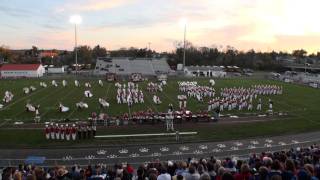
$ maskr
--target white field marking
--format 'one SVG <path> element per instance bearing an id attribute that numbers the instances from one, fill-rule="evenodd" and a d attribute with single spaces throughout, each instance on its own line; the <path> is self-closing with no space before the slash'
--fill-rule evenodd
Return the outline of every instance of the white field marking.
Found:
<path id="1" fill-rule="evenodd" d="M 155 112 L 159 112 L 156 106 L 155 106 L 153 101 L 150 100 L 153 99 L 151 96 L 150 99 L 148 97 L 147 99 L 151 104 L 154 109 L 155 110 L 157 111 Z M 151 93 L 147 91 L 146 90 L 146 94 L 145 92 L 146 96 L 149 96 L 147 94 L 151 95 Z"/>
<path id="2" fill-rule="evenodd" d="M 129 105 L 128 108 L 129 117 L 131 117 L 131 107 Z"/>
<path id="3" fill-rule="evenodd" d="M 144 147 L 140 148 L 139 147 L 139 151 L 142 153 L 150 152 L 149 151 L 149 149 Z"/>
<path id="4" fill-rule="evenodd" d="M 136 153 L 132 153 L 134 154 L 130 154 L 129 157 L 134 158 L 135 157 L 139 157 L 140 155 Z"/>
<path id="5" fill-rule="evenodd" d="M 20 102 L 38 93 L 44 90 L 45 89 L 47 88 L 42 88 L 44 89 L 41 89 L 35 92 L 30 93 L 30 94 L 19 99 L 11 103 L 3 108 L 2 111 L 12 106 L 12 105 L 16 105 L 15 104 Z"/>
<path id="6" fill-rule="evenodd" d="M 77 109 L 78 108 L 74 108 L 74 110 L 66 117 L 70 118 L 74 113 Z M 82 101 L 87 98 L 84 96 L 82 96 L 81 101 Z M 107 95 L 110 87 L 110 85 L 109 84 L 107 91 Z M 91 89 L 93 90 L 94 84 Z M 93 100 L 94 102 L 94 97 Z M 100 86 L 99 85 L 99 87 L 100 87 Z"/>
<path id="7" fill-rule="evenodd" d="M 70 112 L 72 113 L 68 113 L 70 114 L 66 117 L 69 118 L 70 118 L 77 109 L 78 111 L 78 108 L 76 107 Z M 84 97 L 82 97 L 81 100 L 81 102 L 86 98 Z"/>
<path id="8" fill-rule="evenodd" d="M 52 94 L 56 93 L 56 90 L 60 90 L 56 88 L 55 87 L 55 91 L 53 91 L 50 93 L 49 93 L 45 96 L 44 96 L 36 101 L 37 103 L 35 104 L 40 104 L 42 101 L 44 99 Z M 17 117 L 25 112 L 25 109 L 23 109 L 23 111 L 18 113 L 11 117 L 11 119 L 15 119 L 13 118 Z M 29 112 L 32 113 L 34 112 Z"/>
<path id="9" fill-rule="evenodd" d="M 117 158 L 119 157 L 117 156 L 119 155 L 111 154 L 106 157 L 110 159 Z M 105 159 L 104 157 L 103 159 Z"/>
<path id="10" fill-rule="evenodd" d="M 69 118 L 73 115 L 76 110 L 79 110 L 76 108 L 75 107 L 73 111 L 70 112 L 72 113 L 68 113 L 70 114 L 66 117 Z M 84 96 L 82 96 L 81 101 L 82 101 L 87 98 Z M 93 86 L 94 87 L 93 85 L 91 89 L 93 90 Z M 109 87 L 110 87 L 109 85 L 108 89 L 109 91 Z M 94 98 L 93 99 L 94 101 Z"/>
<path id="11" fill-rule="evenodd" d="M 167 94 L 162 91 L 161 94 L 163 94 L 168 100 L 174 104 L 174 105 L 179 106 L 178 102 L 173 99 L 167 95 Z"/>
<path id="12" fill-rule="evenodd" d="M 5 121 L 0 124 L 0 128 L 1 127 L 7 123 L 8 122 L 13 120 L 11 119 L 5 119 Z"/>
<path id="13" fill-rule="evenodd" d="M 273 119 L 263 120 L 252 120 L 238 121 L 229 121 L 223 122 L 223 124 L 227 124 L 240 123 L 245 123 L 258 122 L 273 121 L 279 121 L 275 118 L 271 118 Z M 283 120 L 282 118 L 281 120 Z"/>
<path id="14" fill-rule="evenodd" d="M 204 150 L 208 149 L 208 146 L 206 145 L 201 145 L 200 144 L 199 149 Z"/>
<path id="15" fill-rule="evenodd" d="M 154 110 L 156 110 L 156 112 L 159 112 L 158 109 L 153 103 L 150 99 L 151 99 L 153 98 L 148 99 L 150 98 L 146 98 L 149 103 L 150 103 Z M 152 94 L 149 94 L 149 92 L 144 93 L 147 95 L 145 96 L 148 96 L 147 93 L 150 95 Z M 146 105 L 145 105 L 146 107 L 148 106 Z"/>
<path id="16" fill-rule="evenodd" d="M 63 97 L 58 100 L 58 102 L 63 100 L 65 97 L 70 95 L 75 89 L 73 89 L 68 92 L 70 93 L 66 93 Z M 51 108 L 49 109 L 42 114 L 40 115 L 42 116 L 46 115 L 49 111 Z M 57 109 L 59 108 L 55 108 L 53 109 Z M 56 103 L 55 106 L 57 105 Z"/>
<path id="17" fill-rule="evenodd" d="M 99 150 L 95 153 L 97 153 L 97 155 L 104 155 L 108 152 L 105 150 Z"/>
<path id="18" fill-rule="evenodd" d="M 120 149 L 118 152 L 121 154 L 126 154 L 130 151 L 128 149 L 122 148 L 124 149 Z"/>
<path id="19" fill-rule="evenodd" d="M 170 149 L 167 147 L 161 147 L 160 150 L 162 152 L 168 152 Z"/>
<path id="20" fill-rule="evenodd" d="M 156 136 L 174 136 L 177 134 L 175 133 L 156 133 L 154 134 L 132 134 L 116 135 L 99 135 L 94 137 L 97 138 L 109 138 L 126 137 L 139 137 Z M 179 135 L 195 135 L 199 133 L 196 132 L 179 132 Z"/>
<path id="21" fill-rule="evenodd" d="M 187 153 L 179 152 L 179 155 L 189 155 L 206 154 L 211 154 L 213 152 L 224 152 L 220 150 L 210 151 L 201 151 L 197 150 L 199 151 L 195 151 Z M 147 155 L 139 156 L 139 158 L 143 157 L 147 158 L 150 157 L 154 157 L 160 154 L 156 153 L 152 153 L 151 155 Z M 225 150 L 225 152 L 235 151 L 246 150 L 251 150 L 251 148 L 246 148 L 242 149 L 235 149 Z M 278 147 L 294 145 L 296 143 L 289 143 L 291 144 L 281 145 L 274 145 L 273 148 Z M 176 154 L 178 153 L 174 152 L 170 154 L 165 154 L 164 156 L 178 155 Z M 299 142 L 299 144 L 311 143 L 310 142 L 312 141 L 306 141 L 302 142 Z M 262 149 L 266 147 L 264 147 L 255 147 L 255 149 Z M 127 157 L 123 157 L 119 156 L 120 157 L 116 157 L 120 159 L 129 158 Z M 136 158 L 134 157 L 130 156 L 128 157 L 130 158 Z M 320 140 L 319 138 L 318 140 Z M 247 153 L 246 155 L 248 155 Z"/>
<path id="22" fill-rule="evenodd" d="M 168 96 L 163 92 L 161 92 L 165 94 L 165 96 L 167 96 L 168 99 L 171 100 L 171 103 L 172 101 L 175 105 L 179 106 L 178 102 L 170 97 Z M 176 90 L 174 91 L 178 90 L 172 87 L 173 88 L 171 88 L 171 84 L 170 86 L 168 82 L 166 86 L 171 89 Z M 179 90 L 178 91 L 180 94 Z M 188 103 L 188 102 L 187 101 L 187 103 Z"/>
<path id="23" fill-rule="evenodd" d="M 128 156 L 120 156 L 112 154 L 106 157 L 109 158 L 125 159 L 132 158 L 148 158 L 153 157 L 155 156 L 149 155 L 141 155 L 136 157 Z M 170 156 L 175 155 L 173 156 L 180 155 L 196 155 L 194 152 L 186 153 L 179 151 L 179 153 L 178 154 L 176 150 L 175 152 L 174 152 L 170 154 L 163 154 L 164 158 L 166 156 Z M 22 161 L 26 159 L 2 159 L 0 160 L 10 161 L 8 160 L 15 161 Z M 315 141 L 320 141 L 320 139 L 318 139 L 311 141 L 307 141 L 299 142 L 299 144 L 303 144 L 308 143 Z M 248 157 L 249 154 L 247 153 L 243 154 L 237 154 L 237 157 Z M 204 151 L 201 153 L 206 154 L 212 154 L 213 151 Z M 46 159 L 46 160 L 51 161 L 57 160 L 61 160 L 61 157 L 60 159 L 54 158 L 50 159 Z M 72 160 L 84 160 L 84 158 L 72 158 Z M 100 160 L 106 159 L 104 158 L 99 158 L 95 157 L 91 159 Z M 265 147 L 256 147 L 256 151 L 258 149 L 265 149 Z M 274 145 L 273 148 L 276 147 L 283 147 L 280 145 Z M 295 143 L 293 143 L 285 145 L 285 146 L 289 146 L 294 144 Z M 247 148 L 244 149 L 241 149 L 238 151 L 243 150 L 251 150 Z M 217 158 L 222 157 L 227 157 L 225 156 L 217 156 Z M 226 152 L 229 152 L 234 150 L 226 150 Z M 218 152 L 225 152 L 223 151 L 215 151 Z M 132 164 L 134 163 L 129 163 Z M 275 151 L 277 151 L 276 149 Z M 178 159 L 177 161 L 179 161 Z"/>
<path id="24" fill-rule="evenodd" d="M 108 83 L 108 85 L 106 93 L 104 97 L 102 98 L 107 99 L 108 99 L 109 90 L 112 85 L 112 83 Z M 110 108 L 111 104 L 110 100 L 109 102 L 108 102 L 110 106 L 108 107 L 107 108 L 107 109 Z M 104 85 L 103 87 L 105 87 Z M 104 109 L 103 107 L 102 109 Z M 99 105 L 100 107 L 100 104 Z M 101 112 L 101 111 L 100 110 L 100 112 Z"/>

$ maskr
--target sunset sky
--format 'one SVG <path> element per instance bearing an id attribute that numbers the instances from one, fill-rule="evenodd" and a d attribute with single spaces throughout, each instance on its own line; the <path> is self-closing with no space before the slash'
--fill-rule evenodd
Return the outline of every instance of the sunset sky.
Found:
<path id="1" fill-rule="evenodd" d="M 241 50 L 253 49 L 260 51 L 282 50 L 290 52 L 294 49 L 304 48 L 310 52 L 320 51 L 320 10 L 320 0 L 187 0 L 1 0 L 0 7 L 0 45 L 5 45 L 14 49 L 29 48 L 33 45 L 47 49 L 51 48 L 72 50 L 74 43 L 74 32 L 73 25 L 68 21 L 71 15 L 78 14 L 82 16 L 84 22 L 78 27 L 79 33 L 79 44 L 93 46 L 99 44 L 109 49 L 115 49 L 132 46 L 140 48 L 144 48 L 151 41 L 151 48 L 160 51 L 170 51 L 174 49 L 175 42 L 183 40 L 183 27 L 178 23 L 181 18 L 187 18 L 187 40 L 198 46 L 225 46 L 230 45 Z"/>

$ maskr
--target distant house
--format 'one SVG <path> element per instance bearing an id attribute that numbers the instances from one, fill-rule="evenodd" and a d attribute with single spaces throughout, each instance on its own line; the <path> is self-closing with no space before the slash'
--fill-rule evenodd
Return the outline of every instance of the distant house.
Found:
<path id="1" fill-rule="evenodd" d="M 49 51 L 43 51 L 41 52 L 40 52 L 39 56 L 40 58 L 47 57 L 51 57 L 52 58 L 58 56 L 58 53 L 57 52 Z"/>
<path id="2" fill-rule="evenodd" d="M 13 78 L 30 77 L 34 78 L 38 77 L 42 77 L 45 72 L 45 68 L 40 64 L 3 64 L 0 68 L 0 77 L 3 78 Z"/>

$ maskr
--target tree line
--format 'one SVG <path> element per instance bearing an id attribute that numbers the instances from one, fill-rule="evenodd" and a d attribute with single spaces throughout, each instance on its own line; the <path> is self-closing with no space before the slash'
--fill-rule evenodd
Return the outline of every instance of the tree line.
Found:
<path id="1" fill-rule="evenodd" d="M 245 51 L 240 51 L 230 46 L 226 46 L 224 49 L 213 46 L 211 47 L 200 47 L 194 46 L 191 42 L 187 42 L 186 47 L 186 65 L 210 65 L 237 66 L 245 68 L 249 68 L 259 70 L 277 70 L 281 69 L 283 64 L 279 63 L 279 57 L 290 57 L 295 59 L 296 63 L 304 63 L 304 58 L 312 58 L 318 60 L 320 59 L 320 52 L 308 55 L 307 51 L 303 49 L 295 50 L 290 53 L 286 52 L 278 52 L 274 51 L 270 52 L 257 52 L 253 50 Z M 108 50 L 104 47 L 97 45 L 92 48 L 89 46 L 85 45 L 77 47 L 78 59 L 78 64 L 95 64 L 97 57 L 104 57 L 108 56 L 113 57 L 130 57 L 134 58 L 157 57 L 163 57 L 167 58 L 169 65 L 174 67 L 183 61 L 183 46 L 178 43 L 172 52 L 165 52 L 161 53 L 145 48 L 137 48 L 133 47 L 127 48 L 121 48 L 117 50 Z M 54 49 L 49 51 L 58 55 L 52 57 L 48 56 L 41 57 L 40 54 L 44 51 L 33 45 L 30 49 L 22 50 L 12 50 L 6 46 L 0 46 L 0 61 L 2 58 L 5 62 L 12 63 L 35 63 L 52 64 L 57 66 L 66 65 L 71 65 L 75 63 L 75 51 L 58 50 Z M 308 61 L 308 63 L 314 63 L 314 61 Z"/>

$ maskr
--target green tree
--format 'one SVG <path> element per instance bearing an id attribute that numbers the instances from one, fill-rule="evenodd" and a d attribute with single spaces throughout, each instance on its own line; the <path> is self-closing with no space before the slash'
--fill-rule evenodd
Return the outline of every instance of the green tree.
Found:
<path id="1" fill-rule="evenodd" d="M 5 61 L 6 62 L 11 62 L 11 60 L 13 56 L 13 55 L 10 50 L 9 47 L 3 45 L 1 46 L 0 47 L 0 59 Z"/>
<path id="2" fill-rule="evenodd" d="M 107 51 L 106 48 L 102 47 L 99 45 L 95 46 L 92 50 L 92 56 L 95 60 L 96 59 L 99 57 L 105 57 L 107 55 Z"/>
<path id="3" fill-rule="evenodd" d="M 78 56 L 78 63 L 83 64 L 91 64 L 93 63 L 92 50 L 90 46 L 84 45 L 79 47 L 78 48 L 78 52 L 77 50 Z"/>

